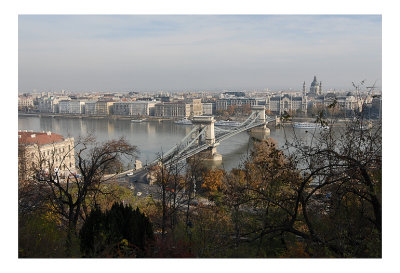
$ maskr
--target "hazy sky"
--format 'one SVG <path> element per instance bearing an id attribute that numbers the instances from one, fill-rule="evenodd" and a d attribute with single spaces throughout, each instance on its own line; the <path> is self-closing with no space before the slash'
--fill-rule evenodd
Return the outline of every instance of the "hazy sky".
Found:
<path id="1" fill-rule="evenodd" d="M 290 88 L 300 90 L 304 80 L 309 87 L 314 75 L 322 82 L 323 88 L 352 89 L 351 81 L 381 82 L 382 66 L 382 21 L 380 15 L 348 15 L 344 16 L 324 15 L 319 16 L 291 15 L 178 15 L 174 16 L 160 15 L 104 16 L 92 15 L 19 15 L 19 91 L 57 91 L 63 89 L 73 91 L 112 91 L 203 90 L 248 90 L 269 88 L 275 90 Z"/>

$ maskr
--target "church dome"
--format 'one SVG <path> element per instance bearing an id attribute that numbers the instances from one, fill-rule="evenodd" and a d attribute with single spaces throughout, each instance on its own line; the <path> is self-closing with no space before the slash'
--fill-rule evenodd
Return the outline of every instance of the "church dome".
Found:
<path id="1" fill-rule="evenodd" d="M 314 79 L 312 83 L 311 82 L 311 86 L 318 86 L 319 85 L 317 80 L 315 75 L 314 78 Z"/>

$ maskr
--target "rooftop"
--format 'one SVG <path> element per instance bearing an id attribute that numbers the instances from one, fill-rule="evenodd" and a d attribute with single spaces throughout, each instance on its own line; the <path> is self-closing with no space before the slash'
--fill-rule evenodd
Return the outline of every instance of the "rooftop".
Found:
<path id="1" fill-rule="evenodd" d="M 37 144 L 41 146 L 42 145 L 50 144 L 64 141 L 64 137 L 61 135 L 50 132 L 51 131 L 45 132 L 37 132 L 29 131 L 23 130 L 25 131 L 18 131 L 18 144 Z"/>

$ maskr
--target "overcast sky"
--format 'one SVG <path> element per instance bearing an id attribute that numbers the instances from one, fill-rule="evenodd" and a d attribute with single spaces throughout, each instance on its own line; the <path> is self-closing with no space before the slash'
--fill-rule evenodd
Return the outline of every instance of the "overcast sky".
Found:
<path id="1" fill-rule="evenodd" d="M 314 16 L 288 15 L 185 15 L 170 16 L 164 15 L 109 16 L 89 15 L 19 15 L 19 91 L 57 91 L 63 89 L 76 92 L 91 91 L 221 90 L 288 89 L 300 90 L 304 81 L 309 86 L 315 74 L 325 89 L 352 89 L 351 82 L 365 80 L 372 83 L 376 80 L 381 86 L 382 60 L 382 16 L 374 15 L 337 16 L 329 15 Z"/>

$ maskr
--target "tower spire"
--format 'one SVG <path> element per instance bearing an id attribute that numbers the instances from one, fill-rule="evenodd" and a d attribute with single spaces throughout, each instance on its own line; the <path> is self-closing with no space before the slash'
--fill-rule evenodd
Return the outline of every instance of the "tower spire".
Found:
<path id="1" fill-rule="evenodd" d="M 322 94 L 322 81 L 320 81 L 319 88 L 319 94 Z"/>

